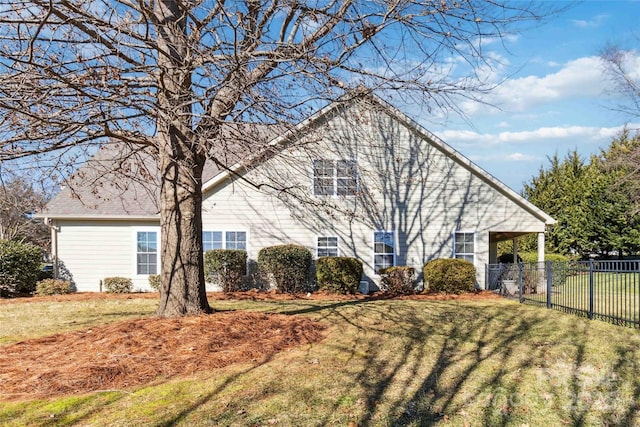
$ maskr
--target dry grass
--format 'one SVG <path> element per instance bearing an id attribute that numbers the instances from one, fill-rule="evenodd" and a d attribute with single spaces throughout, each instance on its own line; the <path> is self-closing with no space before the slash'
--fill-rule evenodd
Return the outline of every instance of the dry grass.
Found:
<path id="1" fill-rule="evenodd" d="M 213 306 L 220 311 L 213 316 L 277 313 L 296 320 L 300 318 L 326 326 L 322 340 L 293 346 L 262 359 L 252 359 L 217 368 L 193 370 L 167 378 L 162 373 L 151 382 L 107 392 L 93 392 L 40 399 L 30 397 L 0 403 L 0 425 L 21 426 L 225 426 L 407 426 L 442 425 L 553 426 L 557 425 L 618 426 L 640 425 L 640 339 L 637 331 L 499 299 L 454 299 L 415 301 L 363 299 L 324 301 L 303 298 L 287 300 L 274 299 L 211 300 Z M 63 311 L 86 302 L 66 302 L 32 304 L 31 310 L 53 306 Z M 104 316 L 99 324 L 115 326 L 112 317 Z M 96 309 L 110 301 L 91 302 Z M 9 346 L 0 347 L 0 355 Z"/>

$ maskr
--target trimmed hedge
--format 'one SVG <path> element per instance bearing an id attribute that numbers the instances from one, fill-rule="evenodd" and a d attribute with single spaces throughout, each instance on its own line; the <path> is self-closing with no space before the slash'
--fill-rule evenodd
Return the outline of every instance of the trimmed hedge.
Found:
<path id="1" fill-rule="evenodd" d="M 22 243 L 14 241 L 0 240 L 0 297 L 8 296 L 18 293 L 31 293 L 35 291 L 36 285 L 41 269 L 42 252 L 40 248 L 34 245 Z"/>
<path id="2" fill-rule="evenodd" d="M 393 266 L 380 270 L 379 273 L 381 276 L 381 291 L 390 295 L 410 295 L 415 293 L 415 287 L 416 273 L 415 268 L 406 266 Z"/>
<path id="3" fill-rule="evenodd" d="M 570 261 L 570 258 L 564 255 L 556 253 L 549 253 L 545 252 L 545 261 L 560 262 L 565 262 Z M 535 252 L 524 252 L 519 254 L 521 257 L 523 262 L 538 262 L 538 254 Z"/>
<path id="4" fill-rule="evenodd" d="M 148 277 L 148 281 L 149 285 L 152 289 L 156 291 L 160 291 L 161 281 L 161 276 L 157 274 L 153 275 L 149 275 Z"/>
<path id="5" fill-rule="evenodd" d="M 133 286 L 132 279 L 128 278 L 120 277 L 106 277 L 103 282 L 105 292 L 110 293 L 131 293 Z"/>
<path id="6" fill-rule="evenodd" d="M 245 250 L 225 249 L 210 250 L 205 252 L 204 261 L 204 268 L 206 281 L 218 284 L 222 287 L 223 292 L 230 292 L 237 291 L 242 289 L 242 279 L 246 272 L 247 264 L 247 254 Z"/>
<path id="7" fill-rule="evenodd" d="M 55 295 L 72 293 L 74 291 L 71 285 L 71 282 L 59 279 L 45 279 L 37 282 L 36 287 L 36 294 L 44 296 L 51 295 Z"/>
<path id="8" fill-rule="evenodd" d="M 423 269 L 425 292 L 434 293 L 440 292 L 458 294 L 468 292 L 475 292 L 476 273 L 474 265 L 468 261 L 460 259 L 437 259 L 426 263 Z"/>
<path id="9" fill-rule="evenodd" d="M 359 284 L 363 271 L 363 265 L 361 261 L 355 258 L 349 257 L 321 257 L 316 260 L 316 278 L 319 289 L 330 292 L 345 294 L 354 294 L 358 290 Z"/>
<path id="10" fill-rule="evenodd" d="M 312 254 L 306 247 L 292 244 L 267 247 L 260 250 L 258 256 L 258 266 L 263 280 L 268 283 L 273 283 L 277 290 L 286 293 L 291 293 L 300 292 L 308 289 L 308 278 L 312 260 Z"/>

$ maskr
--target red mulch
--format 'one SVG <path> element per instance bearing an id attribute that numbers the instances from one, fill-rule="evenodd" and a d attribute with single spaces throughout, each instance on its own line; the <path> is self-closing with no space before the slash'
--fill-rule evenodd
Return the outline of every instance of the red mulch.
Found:
<path id="1" fill-rule="evenodd" d="M 309 319 L 293 316 L 236 311 L 178 318 L 147 318 L 122 321 L 81 331 L 71 332 L 26 341 L 0 347 L 0 400 L 45 397 L 104 390 L 120 389 L 139 386 L 161 378 L 168 378 L 226 366 L 233 363 L 262 363 L 279 351 L 299 345 L 320 341 L 324 337 L 325 326 Z M 269 292 L 247 291 L 229 294 L 219 293 L 208 293 L 209 300 L 368 300 L 389 298 L 381 294 L 345 296 L 319 293 L 292 295 Z M 158 293 L 127 294 L 76 293 L 67 295 L 8 299 L 0 299 L 0 304 L 28 302 L 71 301 L 106 299 L 158 298 Z M 405 300 L 494 299 L 499 297 L 489 291 L 471 294 L 455 295 L 416 295 L 396 297 Z"/>

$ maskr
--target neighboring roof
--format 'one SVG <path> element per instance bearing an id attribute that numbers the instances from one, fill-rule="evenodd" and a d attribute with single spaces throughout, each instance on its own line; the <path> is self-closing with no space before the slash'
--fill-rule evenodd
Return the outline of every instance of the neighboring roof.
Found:
<path id="1" fill-rule="evenodd" d="M 69 184 L 37 216 L 55 218 L 148 219 L 158 219 L 158 197 L 159 183 L 156 157 L 149 149 L 134 151 L 119 144 L 111 144 L 104 147 L 71 178 Z M 243 167 L 266 159 L 265 151 L 277 151 L 289 141 L 306 131 L 314 125 L 352 102 L 363 98 L 382 109 L 422 138 L 428 140 L 434 147 L 481 179 L 496 190 L 548 225 L 555 224 L 555 220 L 433 134 L 391 105 L 374 95 L 369 94 L 352 97 L 330 104 L 296 126 L 289 128 L 251 124 L 235 125 L 229 128 L 229 138 L 216 144 L 218 164 L 208 160 L 203 173 L 203 193 L 209 191 L 224 180 L 242 172 Z M 120 166 L 117 172 L 113 172 L 114 161 Z M 256 141 L 261 143 L 261 149 L 255 149 Z"/>

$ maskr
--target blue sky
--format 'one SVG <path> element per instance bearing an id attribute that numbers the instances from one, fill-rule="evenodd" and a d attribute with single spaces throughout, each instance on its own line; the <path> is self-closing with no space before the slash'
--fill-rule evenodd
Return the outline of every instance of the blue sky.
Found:
<path id="1" fill-rule="evenodd" d="M 617 44 L 634 52 L 634 71 L 640 76 L 640 30 L 640 1 L 585 1 L 556 16 L 549 18 L 543 25 L 506 38 L 505 48 L 499 43 L 485 45 L 485 52 L 495 57 L 497 65 L 490 70 L 489 78 L 496 82 L 509 78 L 483 100 L 496 108 L 473 102 L 462 102 L 462 108 L 470 120 L 470 124 L 457 117 L 414 117 L 450 145 L 519 193 L 524 183 L 536 175 L 540 167 L 549 165 L 547 158 L 557 152 L 562 158 L 570 150 L 576 149 L 585 159 L 609 145 L 613 137 L 626 125 L 632 129 L 640 128 L 639 119 L 613 111 L 611 107 L 622 100 L 614 90 L 610 79 L 603 73 L 598 55 L 608 43 Z"/>

